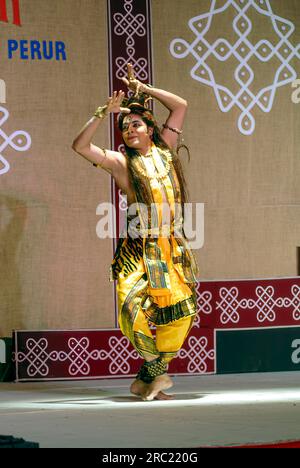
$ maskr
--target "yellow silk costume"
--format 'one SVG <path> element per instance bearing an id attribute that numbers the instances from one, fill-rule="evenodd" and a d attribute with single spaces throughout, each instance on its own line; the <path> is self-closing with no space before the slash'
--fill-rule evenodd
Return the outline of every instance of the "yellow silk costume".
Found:
<path id="1" fill-rule="evenodd" d="M 172 162 L 168 164 L 171 159 L 171 153 L 152 145 L 152 157 L 138 155 L 133 162 L 141 174 L 145 173 L 151 177 L 144 177 L 143 181 L 148 184 L 148 188 L 151 195 L 151 222 L 147 211 L 146 219 L 139 210 L 139 237 L 135 238 L 128 236 L 124 238 L 120 238 L 111 268 L 111 279 L 117 279 L 117 287 L 119 314 L 119 324 L 123 334 L 127 336 L 135 348 L 142 357 L 159 357 L 165 362 L 170 362 L 180 349 L 192 325 L 197 309 L 195 288 L 197 268 L 193 255 L 184 236 L 177 237 L 175 230 L 182 225 L 182 217 L 177 218 L 176 207 L 181 206 L 181 200 L 179 183 Z M 169 230 L 165 228 L 162 206 L 169 206 L 170 218 Z M 136 188 L 136 198 L 137 204 L 143 203 L 143 196 Z M 152 334 L 149 323 L 156 326 L 156 339 Z M 127 222 L 127 229 L 134 218 L 128 215 Z M 157 173 L 164 176 L 159 179 L 155 177 Z M 156 223 L 153 229 L 153 217 Z"/>

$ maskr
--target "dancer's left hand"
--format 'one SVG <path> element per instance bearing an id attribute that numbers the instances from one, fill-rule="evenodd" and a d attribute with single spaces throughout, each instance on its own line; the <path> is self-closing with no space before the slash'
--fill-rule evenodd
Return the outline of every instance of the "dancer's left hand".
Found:
<path id="1" fill-rule="evenodd" d="M 122 80 L 127 87 L 132 91 L 133 91 L 135 96 L 136 96 L 141 92 L 145 92 L 146 87 L 147 88 L 145 84 L 141 83 L 138 79 L 135 78 L 135 76 L 132 64 L 128 63 L 127 66 L 127 78 L 123 77 Z"/>

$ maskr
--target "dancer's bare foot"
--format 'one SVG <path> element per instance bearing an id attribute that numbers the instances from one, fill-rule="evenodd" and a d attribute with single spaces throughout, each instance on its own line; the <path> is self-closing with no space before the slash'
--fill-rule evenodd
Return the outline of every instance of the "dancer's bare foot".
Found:
<path id="1" fill-rule="evenodd" d="M 148 388 L 142 395 L 143 400 L 150 401 L 151 401 L 158 396 L 158 394 L 162 392 L 162 390 L 165 390 L 172 387 L 173 383 L 169 376 L 166 374 L 162 374 L 164 375 L 157 376 L 151 384 L 149 384 Z"/>
<path id="2" fill-rule="evenodd" d="M 143 382 L 142 380 L 137 379 L 131 384 L 130 391 L 131 393 L 138 396 L 144 396 L 148 393 L 149 387 L 150 385 Z M 155 397 L 154 398 L 154 399 L 159 400 L 169 400 L 173 399 L 173 395 L 168 395 L 161 391 L 159 391 Z"/>
<path id="3" fill-rule="evenodd" d="M 174 396 L 173 395 L 169 395 L 161 391 L 153 398 L 156 400 L 173 400 L 174 398 Z"/>
<path id="4" fill-rule="evenodd" d="M 130 388 L 130 392 L 135 395 L 140 396 L 147 391 L 147 389 L 148 385 L 144 382 L 141 380 L 137 379 L 131 384 Z"/>

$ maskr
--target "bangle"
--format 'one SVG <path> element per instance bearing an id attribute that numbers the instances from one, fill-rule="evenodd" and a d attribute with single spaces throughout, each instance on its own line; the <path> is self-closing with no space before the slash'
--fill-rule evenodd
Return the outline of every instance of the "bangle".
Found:
<path id="1" fill-rule="evenodd" d="M 108 105 L 104 105 L 106 106 L 98 107 L 94 114 L 94 116 L 100 119 L 102 119 L 106 116 L 107 106 Z"/>
<path id="2" fill-rule="evenodd" d="M 164 125 L 163 123 L 163 127 L 170 130 L 171 131 L 177 133 L 178 135 L 182 134 L 182 131 L 176 128 L 173 128 L 169 126 L 165 123 Z"/>
<path id="3" fill-rule="evenodd" d="M 100 164 L 93 163 L 93 166 L 102 168 L 104 162 L 107 156 L 107 154 L 106 149 L 102 148 L 101 148 L 104 153 L 104 156 Z"/>

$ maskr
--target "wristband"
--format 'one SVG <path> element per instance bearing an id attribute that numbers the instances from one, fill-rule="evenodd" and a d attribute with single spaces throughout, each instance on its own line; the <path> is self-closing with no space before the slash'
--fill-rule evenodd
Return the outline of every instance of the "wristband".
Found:
<path id="1" fill-rule="evenodd" d="M 94 114 L 94 116 L 100 119 L 102 119 L 106 116 L 107 106 L 105 105 L 106 106 L 98 107 Z"/>

